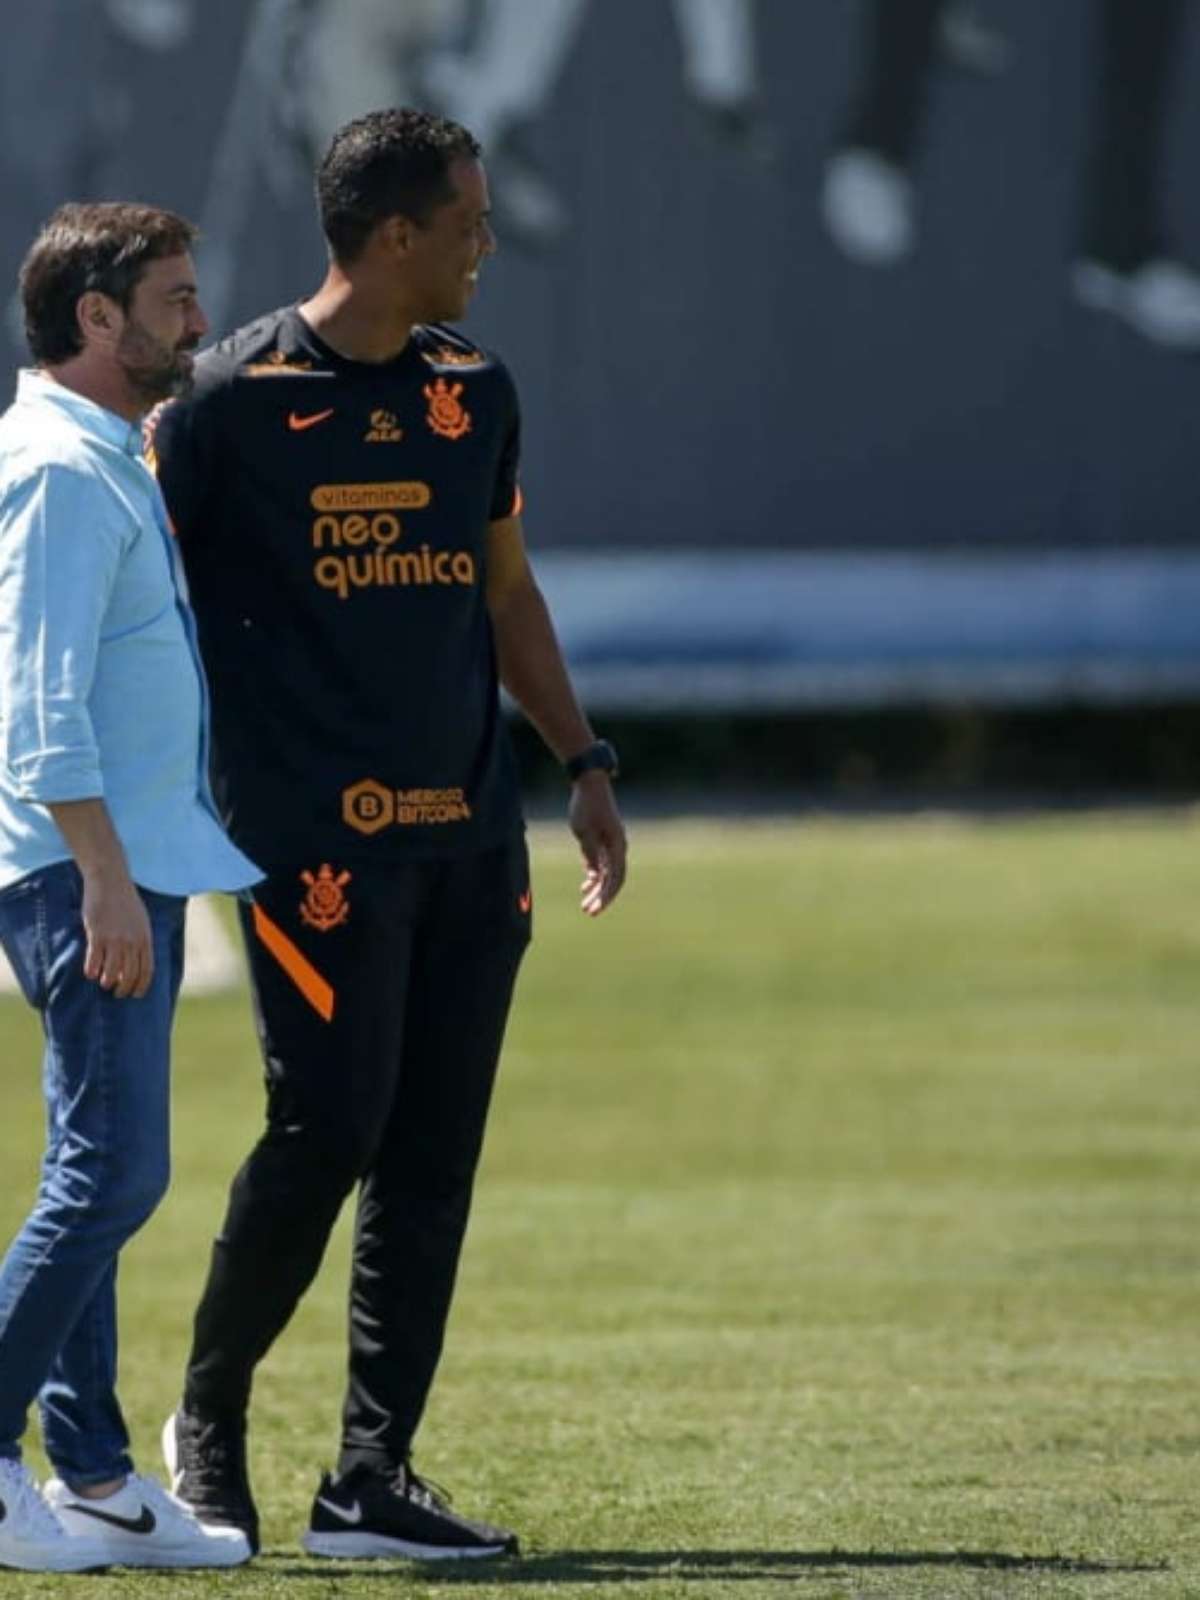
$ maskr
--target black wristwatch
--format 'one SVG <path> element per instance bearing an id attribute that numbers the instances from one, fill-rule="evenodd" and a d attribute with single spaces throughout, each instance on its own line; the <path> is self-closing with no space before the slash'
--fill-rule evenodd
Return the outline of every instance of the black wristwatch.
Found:
<path id="1" fill-rule="evenodd" d="M 606 740 L 598 739 L 564 763 L 564 769 L 569 780 L 573 783 L 588 771 L 602 771 L 614 780 L 619 774 L 619 765 L 617 753 L 613 745 Z"/>

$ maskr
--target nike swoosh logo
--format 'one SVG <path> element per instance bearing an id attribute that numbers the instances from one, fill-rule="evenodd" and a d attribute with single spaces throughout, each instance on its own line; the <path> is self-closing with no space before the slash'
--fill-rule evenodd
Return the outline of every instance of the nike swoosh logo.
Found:
<path id="1" fill-rule="evenodd" d="M 130 1533 L 144 1535 L 152 1533 L 156 1527 L 156 1520 L 151 1510 L 143 1504 L 139 1516 L 134 1519 L 127 1518 L 76 1502 L 71 1504 L 68 1509 L 93 1518 Z"/>
<path id="2" fill-rule="evenodd" d="M 361 1522 L 363 1516 L 361 1504 L 356 1500 L 351 1507 L 347 1508 L 336 1504 L 323 1497 L 318 1496 L 317 1501 L 322 1507 L 342 1521 L 351 1525 L 355 1525 Z"/>
<path id="3" fill-rule="evenodd" d="M 334 408 L 329 408 L 319 412 L 302 415 L 292 410 L 288 415 L 287 422 L 289 429 L 293 431 L 304 431 L 331 417 L 334 413 Z"/>

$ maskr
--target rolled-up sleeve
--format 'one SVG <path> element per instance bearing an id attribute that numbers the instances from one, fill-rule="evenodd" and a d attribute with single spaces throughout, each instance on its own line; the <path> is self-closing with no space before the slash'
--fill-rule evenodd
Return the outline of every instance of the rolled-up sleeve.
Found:
<path id="1" fill-rule="evenodd" d="M 13 792 L 21 799 L 42 804 L 102 796 L 101 762 L 89 707 L 103 622 L 128 536 L 111 493 L 95 477 L 69 465 L 47 464 L 5 487 L 0 499 L 0 752 Z"/>

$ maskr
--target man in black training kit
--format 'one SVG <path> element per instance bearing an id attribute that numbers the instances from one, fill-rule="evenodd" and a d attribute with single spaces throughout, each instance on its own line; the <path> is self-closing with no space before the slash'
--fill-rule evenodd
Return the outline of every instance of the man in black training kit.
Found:
<path id="1" fill-rule="evenodd" d="M 304 1547 L 320 1556 L 477 1556 L 516 1550 L 513 1534 L 459 1517 L 410 1467 L 410 1450 L 439 1358 L 512 986 L 530 933 L 531 894 L 514 764 L 498 698 L 502 682 L 567 768 L 571 823 L 584 855 L 583 911 L 601 913 L 623 884 L 626 843 L 611 788 L 616 756 L 592 731 L 575 699 L 545 604 L 527 563 L 519 515 L 517 399 L 504 365 L 439 322 L 462 318 L 493 240 L 479 145 L 458 124 L 406 109 L 356 119 L 337 134 L 318 171 L 317 197 L 332 264 L 312 299 L 261 318 L 198 358 L 194 396 L 163 411 L 154 440 L 162 485 L 180 540 L 212 685 L 215 791 L 233 837 L 268 873 L 241 911 L 267 1082 L 267 1128 L 236 1177 L 197 1314 L 181 1405 L 163 1431 L 175 1491 L 203 1521 L 259 1533 L 245 1462 L 245 1423 L 253 1372 L 312 1282 L 343 1200 L 359 1185 L 350 1302 L 350 1363 L 337 1474 L 320 1482 Z"/>

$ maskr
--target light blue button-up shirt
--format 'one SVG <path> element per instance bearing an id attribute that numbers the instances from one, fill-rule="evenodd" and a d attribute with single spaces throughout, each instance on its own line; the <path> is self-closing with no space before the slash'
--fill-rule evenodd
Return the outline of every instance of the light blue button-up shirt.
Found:
<path id="1" fill-rule="evenodd" d="M 137 884 L 167 894 L 239 889 L 262 876 L 226 836 L 217 819 L 208 783 L 208 699 L 185 582 L 160 491 L 142 456 L 140 428 L 38 372 L 26 371 L 19 376 L 16 400 L 0 419 L 0 887 L 71 855 L 46 803 L 103 798 Z"/>

